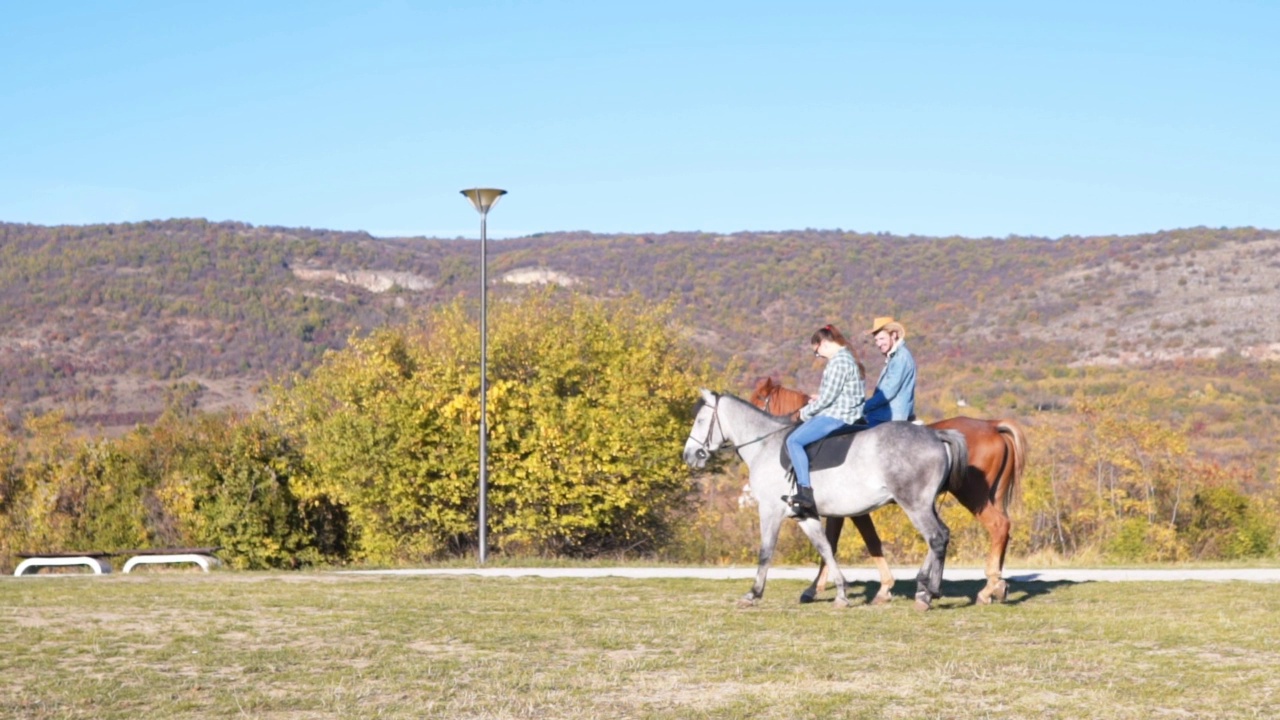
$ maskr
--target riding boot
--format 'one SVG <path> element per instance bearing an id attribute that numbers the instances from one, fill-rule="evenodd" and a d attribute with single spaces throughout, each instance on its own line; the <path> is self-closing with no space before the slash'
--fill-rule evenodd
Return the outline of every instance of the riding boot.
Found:
<path id="1" fill-rule="evenodd" d="M 812 488 L 808 486 L 797 486 L 795 494 L 787 498 L 787 502 L 792 508 L 798 517 L 816 516 L 816 505 L 813 497 Z"/>

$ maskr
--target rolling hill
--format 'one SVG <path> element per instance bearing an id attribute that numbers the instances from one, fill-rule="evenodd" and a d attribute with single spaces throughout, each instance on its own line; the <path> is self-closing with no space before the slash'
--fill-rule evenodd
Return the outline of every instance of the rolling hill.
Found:
<path id="1" fill-rule="evenodd" d="M 816 230 L 720 235 L 695 232 L 625 235 L 560 232 L 489 243 L 493 299 L 531 284 L 554 283 L 580 292 L 672 302 L 691 339 L 722 363 L 738 357 L 744 387 L 756 375 L 772 374 L 796 385 L 813 387 L 819 372 L 806 352 L 811 329 L 832 321 L 852 335 L 883 314 L 904 320 L 915 353 L 934 389 L 924 392 L 925 409 L 986 399 L 988 412 L 1058 408 L 1069 389 L 1040 381 L 1048 375 L 1138 372 L 1201 388 L 1203 378 L 1218 378 L 1260 408 L 1280 400 L 1274 362 L 1280 355 L 1280 231 L 1193 228 L 1132 236 L 1041 238 L 938 238 Z M 0 401 L 8 414 L 61 408 L 87 432 L 109 432 L 151 419 L 180 391 L 204 408 L 251 407 L 263 382 L 310 366 L 350 336 L 459 296 L 479 293 L 478 249 L 473 239 L 375 238 L 367 234 L 183 219 L 126 224 L 51 227 L 0 223 Z M 857 347 L 875 374 L 874 347 Z"/>

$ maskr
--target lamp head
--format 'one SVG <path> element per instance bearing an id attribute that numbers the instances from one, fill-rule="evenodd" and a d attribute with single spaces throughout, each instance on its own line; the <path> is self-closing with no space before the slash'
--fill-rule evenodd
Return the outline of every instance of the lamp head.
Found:
<path id="1" fill-rule="evenodd" d="M 485 215 L 497 202 L 500 197 L 506 194 L 507 191 L 493 188 L 473 188 L 466 190 L 462 190 L 461 194 L 467 197 L 480 214 Z"/>

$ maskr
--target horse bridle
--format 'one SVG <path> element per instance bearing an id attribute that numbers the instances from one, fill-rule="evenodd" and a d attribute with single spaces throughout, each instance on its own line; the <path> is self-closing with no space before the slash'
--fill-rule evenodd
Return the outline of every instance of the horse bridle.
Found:
<path id="1" fill-rule="evenodd" d="M 724 447 L 727 438 L 718 415 L 718 408 L 721 398 L 719 394 L 713 393 L 716 402 L 712 405 L 713 413 L 713 421 L 709 424 L 705 441 L 700 441 L 690 433 L 689 439 L 702 446 L 695 452 L 695 456 L 704 461 L 709 458 L 711 453 Z M 788 425 L 746 442 L 738 444 L 731 444 L 734 450 L 738 452 L 742 448 L 764 440 L 769 437 L 792 428 Z M 718 425 L 721 429 L 722 443 L 713 449 L 710 444 L 713 432 Z"/>
<path id="2" fill-rule="evenodd" d="M 690 433 L 689 439 L 702 446 L 695 452 L 695 456 L 700 460 L 704 461 L 708 459 L 711 453 L 723 446 L 725 437 L 722 425 L 721 430 L 722 441 L 720 445 L 713 449 L 710 445 L 712 435 L 716 427 L 721 425 L 718 414 L 718 407 L 720 400 L 720 396 L 715 394 L 715 403 L 711 406 L 713 410 L 713 418 L 711 423 L 709 423 L 705 441 L 700 441 Z"/>

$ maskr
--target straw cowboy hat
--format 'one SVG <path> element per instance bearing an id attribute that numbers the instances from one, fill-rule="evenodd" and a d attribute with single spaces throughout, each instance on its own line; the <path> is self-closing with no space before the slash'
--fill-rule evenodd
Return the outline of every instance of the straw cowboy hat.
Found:
<path id="1" fill-rule="evenodd" d="M 875 336 L 879 331 L 885 330 L 892 334 L 896 333 L 901 339 L 905 339 L 906 335 L 905 327 L 890 316 L 875 318 L 872 328 L 866 334 L 869 336 Z"/>

